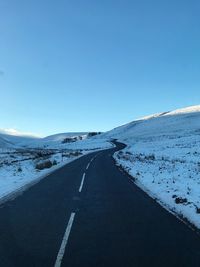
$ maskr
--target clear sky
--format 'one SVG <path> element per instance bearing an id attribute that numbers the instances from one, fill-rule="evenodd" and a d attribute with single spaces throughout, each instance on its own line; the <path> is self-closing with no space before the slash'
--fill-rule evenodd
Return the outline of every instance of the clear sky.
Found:
<path id="1" fill-rule="evenodd" d="M 188 0 L 86 0 L 0 0 L 0 128 L 11 128 L 46 135 L 59 132 L 72 131 L 85 131 L 92 130 L 105 131 L 130 121 L 141 116 L 191 105 L 196 105 L 200 103 L 200 0 Z"/>

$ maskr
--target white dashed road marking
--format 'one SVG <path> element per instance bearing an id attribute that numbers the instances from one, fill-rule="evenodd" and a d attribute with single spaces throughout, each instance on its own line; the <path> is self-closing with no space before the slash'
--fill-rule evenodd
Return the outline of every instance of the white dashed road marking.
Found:
<path id="1" fill-rule="evenodd" d="M 60 249 L 58 253 L 56 261 L 54 267 L 60 267 L 62 262 L 63 257 L 65 252 L 65 250 L 69 237 L 73 223 L 75 215 L 75 213 L 71 213 L 71 215 L 65 232 L 61 245 Z"/>
<path id="2" fill-rule="evenodd" d="M 83 185 L 85 178 L 86 174 L 84 172 L 81 182 L 79 189 L 79 194 L 82 190 Z"/>
<path id="3" fill-rule="evenodd" d="M 86 168 L 86 170 L 89 169 L 91 162 L 89 162 Z"/>

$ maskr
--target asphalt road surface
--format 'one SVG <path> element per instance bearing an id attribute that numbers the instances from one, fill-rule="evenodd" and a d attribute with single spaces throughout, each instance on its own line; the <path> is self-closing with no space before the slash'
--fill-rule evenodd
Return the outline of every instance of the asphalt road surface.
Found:
<path id="1" fill-rule="evenodd" d="M 185 225 L 161 207 L 136 186 L 128 177 L 116 167 L 112 155 L 124 146 L 118 143 L 116 148 L 90 154 L 79 159 L 63 167 L 44 179 L 39 183 L 14 200 L 6 203 L 0 209 L 0 267 L 99 267 L 142 267 L 146 266 L 159 267 L 200 267 L 200 237 Z"/>

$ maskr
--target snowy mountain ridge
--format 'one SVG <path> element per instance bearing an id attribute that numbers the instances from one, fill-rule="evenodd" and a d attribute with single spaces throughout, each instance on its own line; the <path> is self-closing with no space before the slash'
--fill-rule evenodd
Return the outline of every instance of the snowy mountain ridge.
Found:
<path id="1" fill-rule="evenodd" d="M 161 137 L 164 135 L 171 136 L 186 135 L 198 133 L 200 130 L 200 105 L 198 106 L 194 106 L 176 110 L 169 112 L 161 113 L 148 116 L 118 127 L 104 134 L 103 133 L 104 137 L 111 138 L 116 138 L 122 141 L 129 142 L 132 140 L 134 141 L 143 139 L 151 137 L 153 139 Z"/>
<path id="2" fill-rule="evenodd" d="M 185 114 L 189 113 L 193 113 L 200 112 L 200 105 L 195 105 L 197 106 L 190 106 L 185 108 L 177 109 L 173 111 L 164 112 L 150 115 L 137 119 L 139 120 L 146 120 L 150 119 L 164 116 L 177 115 Z"/>
<path id="3" fill-rule="evenodd" d="M 45 137 L 40 137 L 29 134 L 19 132 L 13 129 L 0 129 L 0 148 L 19 147 L 26 147 L 24 146 L 33 147 L 38 147 L 53 146 L 54 148 L 59 144 L 66 138 L 73 138 L 81 135 L 82 139 L 85 139 L 88 133 L 86 132 L 69 132 L 56 134 Z"/>
<path id="4" fill-rule="evenodd" d="M 172 135 L 177 134 L 178 131 L 187 132 L 194 131 L 199 132 L 200 118 L 200 105 L 192 106 L 168 112 L 164 112 L 143 117 L 109 131 L 98 136 L 97 139 L 105 138 L 109 139 L 114 138 L 118 138 L 125 142 L 131 140 L 129 139 L 144 138 L 149 136 L 156 137 L 161 136 L 164 134 Z M 0 147 L 21 146 L 31 146 L 35 147 L 42 146 L 51 146 L 55 147 L 58 143 L 62 142 L 66 138 L 71 138 L 81 136 L 84 141 L 88 133 L 86 132 L 72 132 L 60 133 L 48 136 L 43 138 L 33 135 L 29 133 L 22 133 L 14 129 L 0 129 L 0 136 L 1 138 Z"/>

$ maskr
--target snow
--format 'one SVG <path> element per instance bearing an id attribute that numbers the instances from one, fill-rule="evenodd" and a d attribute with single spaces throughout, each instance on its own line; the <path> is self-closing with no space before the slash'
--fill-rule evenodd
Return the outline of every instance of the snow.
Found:
<path id="1" fill-rule="evenodd" d="M 198 106 L 192 106 L 180 109 L 178 109 L 174 111 L 168 113 L 168 115 L 175 115 L 184 114 L 191 113 L 200 112 L 200 105 L 196 105 Z"/>
<path id="2" fill-rule="evenodd" d="M 4 129 L 6 130 L 0 129 L 0 148 L 3 147 L 15 147 L 20 146 L 21 143 L 25 142 L 29 142 L 39 140 L 39 137 L 35 137 L 35 136 L 21 134 L 17 131 L 12 129 Z"/>
<path id="3" fill-rule="evenodd" d="M 1 137 L 0 138 L 0 148 L 9 148 L 13 147 L 13 144 Z"/>
<path id="4" fill-rule="evenodd" d="M 20 144 L 22 147 L 33 148 L 39 148 L 48 149 L 46 148 L 53 149 L 82 149 L 82 147 L 87 149 L 96 149 L 98 145 L 93 142 L 92 140 L 94 139 L 90 138 L 88 140 L 90 141 L 82 142 L 88 138 L 87 135 L 89 133 L 83 132 L 73 132 L 75 133 L 69 132 L 71 133 L 62 133 L 49 136 L 35 140 L 21 142 Z M 64 138 L 72 138 L 83 139 L 80 141 L 68 143 L 62 142 L 66 139 Z M 101 148 L 103 143 L 104 145 L 105 143 L 105 147 L 110 146 L 110 142 L 100 141 L 100 140 L 97 142 L 101 142 Z"/>
<path id="5" fill-rule="evenodd" d="M 113 147 L 111 143 L 106 139 L 102 138 L 100 138 L 102 139 L 93 137 L 80 141 L 76 141 L 78 142 L 71 143 L 65 146 L 69 149 L 76 150 L 78 149 L 81 150 L 98 150 L 111 148 Z"/>
<path id="6" fill-rule="evenodd" d="M 200 228 L 200 161 L 200 105 L 186 108 L 164 113 L 149 116 L 119 127 L 109 132 L 104 134 L 104 137 L 115 138 L 127 144 L 127 147 L 122 151 L 115 154 L 115 158 L 118 164 L 122 166 L 135 179 L 135 183 L 169 210 L 173 211 L 181 217 L 187 218 L 191 223 Z"/>
<path id="7" fill-rule="evenodd" d="M 88 133 L 89 132 L 68 132 L 66 133 L 61 133 L 53 135 L 48 136 L 43 139 L 43 140 L 48 141 L 62 141 L 66 138 L 69 137 L 71 138 L 79 136 L 86 137 Z"/>
<path id="8" fill-rule="evenodd" d="M 10 136 L 26 137 L 33 138 L 39 138 L 39 136 L 37 136 L 31 133 L 26 132 L 22 132 L 12 128 L 8 129 L 0 129 L 0 134 L 2 134 Z"/>
<path id="9" fill-rule="evenodd" d="M 29 143 L 29 141 L 23 141 L 23 144 L 30 144 L 35 144 L 36 148 L 22 147 L 0 147 L 0 201 L 10 194 L 22 189 L 26 186 L 30 185 L 35 182 L 40 180 L 43 176 L 47 174 L 81 156 L 95 151 L 104 149 L 112 147 L 111 143 L 104 139 L 99 140 L 95 138 L 89 138 L 85 140 L 79 141 L 73 143 L 63 144 L 58 137 L 64 134 L 59 134 L 55 137 L 48 138 L 48 143 L 49 147 L 44 148 L 44 144 L 39 140 L 33 140 Z M 47 161 L 56 162 L 57 164 L 48 169 L 39 170 L 35 167 L 38 163 L 42 163 Z M 51 140 L 55 138 L 57 140 Z M 1 137 L 0 140 L 1 143 Z"/>

